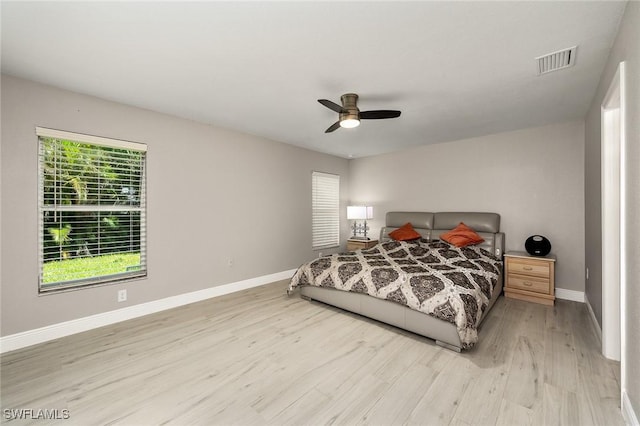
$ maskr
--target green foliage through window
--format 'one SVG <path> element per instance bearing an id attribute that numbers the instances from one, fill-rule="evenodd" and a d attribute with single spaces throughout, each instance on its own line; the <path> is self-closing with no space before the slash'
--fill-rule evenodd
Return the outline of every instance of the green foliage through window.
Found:
<path id="1" fill-rule="evenodd" d="M 49 135 L 48 129 L 39 129 L 40 158 L 41 291 L 46 290 L 137 276 L 146 274 L 145 233 L 146 214 L 145 183 L 146 146 L 141 144 L 109 144 L 84 142 L 81 135 L 69 134 L 78 138 L 63 138 Z M 128 262 L 114 262 L 113 255 L 127 256 Z M 69 268 L 69 273 L 48 273 L 54 269 L 58 271 Z M 137 259 L 137 265 L 131 265 L 131 259 Z M 139 145 L 141 149 L 130 148 Z"/>

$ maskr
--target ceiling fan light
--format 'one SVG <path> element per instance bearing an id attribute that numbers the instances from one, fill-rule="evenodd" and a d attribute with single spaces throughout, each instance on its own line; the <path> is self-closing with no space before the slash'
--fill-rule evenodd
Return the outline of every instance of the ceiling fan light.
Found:
<path id="1" fill-rule="evenodd" d="M 359 126 L 360 124 L 360 120 L 358 119 L 348 118 L 340 121 L 340 126 L 344 128 L 354 128 Z"/>

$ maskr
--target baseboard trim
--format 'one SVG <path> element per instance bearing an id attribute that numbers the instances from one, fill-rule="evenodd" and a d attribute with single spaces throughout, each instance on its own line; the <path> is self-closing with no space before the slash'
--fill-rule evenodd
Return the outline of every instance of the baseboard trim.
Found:
<path id="1" fill-rule="evenodd" d="M 626 392 L 627 391 L 622 391 L 622 401 L 621 408 L 623 417 L 627 425 L 636 426 L 640 425 L 638 418 L 633 408 Z"/>
<path id="2" fill-rule="evenodd" d="M 559 288 L 555 288 L 555 294 L 556 298 L 566 300 L 579 302 L 584 303 L 585 301 L 585 293 L 580 291 L 571 290 Z"/>
<path id="3" fill-rule="evenodd" d="M 4 353 L 89 330 L 177 307 L 263 285 L 292 277 L 296 269 L 280 272 L 192 292 L 127 307 L 120 309 L 51 325 L 40 328 L 1 337 L 0 342 L 0 353 Z"/>
<path id="4" fill-rule="evenodd" d="M 590 315 L 591 321 L 594 329 L 597 335 L 600 342 L 601 344 L 602 342 L 602 331 L 592 307 L 588 299 L 585 294 L 585 302 L 587 306 L 588 311 Z"/>

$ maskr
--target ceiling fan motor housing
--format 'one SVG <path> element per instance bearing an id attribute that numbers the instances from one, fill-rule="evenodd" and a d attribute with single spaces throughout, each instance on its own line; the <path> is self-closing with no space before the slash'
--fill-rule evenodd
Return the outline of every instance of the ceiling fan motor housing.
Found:
<path id="1" fill-rule="evenodd" d="M 342 127 L 355 127 L 358 123 L 360 118 L 359 115 L 359 110 L 357 107 L 358 94 L 349 93 L 341 96 L 341 100 L 343 109 L 339 114 L 339 121 Z M 348 122 L 349 124 L 345 126 Z"/>
<path id="2" fill-rule="evenodd" d="M 357 110 L 353 111 L 354 110 L 347 110 L 349 111 L 341 112 L 339 115 L 339 119 L 340 121 L 349 120 L 359 120 L 359 115 Z"/>
<path id="3" fill-rule="evenodd" d="M 343 108 L 347 110 L 358 110 L 357 105 L 358 95 L 353 93 L 348 93 L 341 96 L 341 100 Z"/>

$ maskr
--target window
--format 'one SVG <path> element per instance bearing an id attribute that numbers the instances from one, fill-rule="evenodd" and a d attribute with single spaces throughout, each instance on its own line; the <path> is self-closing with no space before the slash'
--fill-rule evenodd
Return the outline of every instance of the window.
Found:
<path id="1" fill-rule="evenodd" d="M 339 183 L 340 177 L 336 175 L 318 172 L 312 172 L 312 248 L 317 249 L 329 247 L 334 247 L 339 245 Z"/>
<path id="2" fill-rule="evenodd" d="M 41 293 L 63 289 L 82 287 L 120 280 L 146 276 L 146 204 L 145 183 L 146 145 L 37 127 L 36 132 L 39 142 L 39 288 Z"/>

